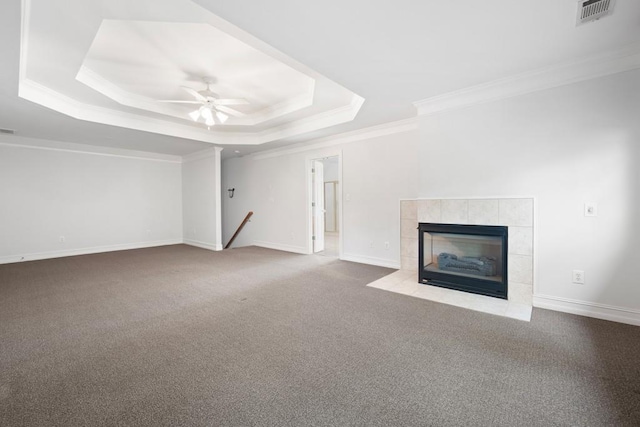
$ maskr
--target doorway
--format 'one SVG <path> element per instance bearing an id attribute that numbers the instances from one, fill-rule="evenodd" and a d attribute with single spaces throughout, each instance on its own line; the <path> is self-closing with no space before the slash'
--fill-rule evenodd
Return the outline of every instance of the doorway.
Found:
<path id="1" fill-rule="evenodd" d="M 312 188 L 312 207 L 311 211 L 312 217 L 312 252 L 318 255 L 338 258 L 340 254 L 340 234 L 341 230 L 340 217 L 341 208 L 340 167 L 340 157 L 336 155 L 312 160 L 311 164 Z"/>

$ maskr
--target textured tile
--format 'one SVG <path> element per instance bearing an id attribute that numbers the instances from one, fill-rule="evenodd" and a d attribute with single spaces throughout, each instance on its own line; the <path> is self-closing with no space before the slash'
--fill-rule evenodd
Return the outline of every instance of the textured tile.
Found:
<path id="1" fill-rule="evenodd" d="M 507 309 L 508 305 L 508 301 L 490 297 L 485 297 L 479 300 L 475 300 L 467 307 L 473 310 L 496 315 L 505 316 Z"/>
<path id="2" fill-rule="evenodd" d="M 468 223 L 478 225 L 499 225 L 499 200 L 493 199 L 474 200 L 468 200 Z"/>
<path id="3" fill-rule="evenodd" d="M 384 290 L 388 290 L 392 287 L 397 284 L 397 282 L 383 278 L 368 284 L 367 286 L 370 287 Z"/>
<path id="4" fill-rule="evenodd" d="M 413 280 L 407 279 L 395 285 L 388 290 L 390 291 L 406 295 L 411 295 L 415 294 L 418 290 L 420 284 Z"/>
<path id="5" fill-rule="evenodd" d="M 418 200 L 417 205 L 417 217 L 419 222 L 428 223 L 441 223 L 441 200 Z"/>
<path id="6" fill-rule="evenodd" d="M 418 239 L 418 234 L 417 227 L 418 225 L 416 220 L 401 219 L 401 238 L 411 238 Z"/>
<path id="7" fill-rule="evenodd" d="M 468 224 L 468 200 L 441 200 L 441 216 L 442 214 L 441 223 L 458 224 Z"/>
<path id="8" fill-rule="evenodd" d="M 446 302 L 449 298 L 448 294 L 455 291 L 430 285 L 420 284 L 420 286 L 417 291 L 413 296 L 437 302 Z"/>
<path id="9" fill-rule="evenodd" d="M 446 293 L 442 301 L 444 303 L 455 306 L 465 308 L 469 308 L 473 305 L 475 295 L 465 292 L 447 289 L 443 289 Z"/>
<path id="10" fill-rule="evenodd" d="M 521 304 L 532 305 L 532 285 L 520 283 L 509 281 L 508 286 L 508 296 L 509 302 L 517 303 Z"/>
<path id="11" fill-rule="evenodd" d="M 417 272 L 418 268 L 418 260 L 417 258 L 407 257 L 402 257 L 401 260 L 401 269 L 404 270 L 409 271 L 413 271 Z"/>
<path id="12" fill-rule="evenodd" d="M 533 227 L 522 227 L 510 226 L 508 232 L 509 236 L 508 249 L 509 254 L 528 255 L 533 255 Z"/>
<path id="13" fill-rule="evenodd" d="M 531 285 L 533 282 L 533 265 L 532 256 L 510 254 L 508 257 L 508 275 L 509 281 Z"/>
<path id="14" fill-rule="evenodd" d="M 401 219 L 407 219 L 417 221 L 417 201 L 404 200 L 400 202 L 401 204 Z"/>
<path id="15" fill-rule="evenodd" d="M 388 288 L 405 280 L 413 275 L 413 273 L 406 271 L 398 270 L 398 271 L 383 277 L 380 279 L 367 285 L 370 286 L 379 288 L 384 289 Z"/>
<path id="16" fill-rule="evenodd" d="M 418 258 L 418 238 L 401 238 L 401 256 L 405 257 Z"/>
<path id="17" fill-rule="evenodd" d="M 518 304 L 520 303 L 509 302 L 505 315 L 508 317 L 519 320 L 530 322 L 532 313 L 532 306 L 527 304 Z"/>
<path id="18" fill-rule="evenodd" d="M 399 270 L 389 275 L 399 279 L 398 281 L 402 281 L 408 279 L 415 279 L 417 282 L 417 272 L 408 271 L 404 270 Z M 385 276 L 388 277 L 390 276 Z"/>
<path id="19" fill-rule="evenodd" d="M 500 199 L 499 206 L 499 220 L 501 225 L 531 227 L 533 226 L 533 199 L 528 198 L 526 199 Z"/>

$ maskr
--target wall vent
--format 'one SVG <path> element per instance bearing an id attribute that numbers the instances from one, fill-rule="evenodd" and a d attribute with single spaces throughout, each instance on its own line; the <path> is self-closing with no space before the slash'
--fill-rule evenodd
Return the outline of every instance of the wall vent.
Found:
<path id="1" fill-rule="evenodd" d="M 15 130 L 7 129 L 0 128 L 0 134 L 7 134 L 11 135 L 15 134 Z"/>
<path id="2" fill-rule="evenodd" d="M 579 0 L 578 4 L 577 19 L 576 26 L 589 22 L 594 21 L 611 14 L 615 4 L 615 0 Z"/>

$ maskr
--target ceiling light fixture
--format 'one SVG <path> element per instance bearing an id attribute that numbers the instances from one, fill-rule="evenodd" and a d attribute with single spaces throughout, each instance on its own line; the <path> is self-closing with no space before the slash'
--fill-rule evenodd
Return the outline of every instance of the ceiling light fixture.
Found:
<path id="1" fill-rule="evenodd" d="M 221 112 L 217 111 L 213 105 L 207 104 L 200 107 L 199 109 L 189 113 L 189 117 L 194 121 L 198 122 L 197 121 L 202 118 L 208 127 L 213 126 L 217 124 L 224 124 L 228 120 L 229 116 Z"/>
<path id="2" fill-rule="evenodd" d="M 175 103 L 180 104 L 200 104 L 199 109 L 188 114 L 193 121 L 197 122 L 202 118 L 205 123 L 208 127 L 218 124 L 224 124 L 230 116 L 243 117 L 245 114 L 235 109 L 229 107 L 229 105 L 246 105 L 250 103 L 244 98 L 231 99 L 221 98 L 215 93 L 210 90 L 210 86 L 215 79 L 206 76 L 203 80 L 207 86 L 205 90 L 197 91 L 189 87 L 181 86 L 185 91 L 193 96 L 196 100 L 160 100 L 159 102 Z"/>

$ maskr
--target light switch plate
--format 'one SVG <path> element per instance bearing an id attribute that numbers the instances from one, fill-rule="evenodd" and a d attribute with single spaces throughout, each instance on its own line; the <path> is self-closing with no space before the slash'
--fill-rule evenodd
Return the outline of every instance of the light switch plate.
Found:
<path id="1" fill-rule="evenodd" d="M 584 215 L 588 217 L 596 217 L 598 213 L 598 211 L 597 204 L 593 202 L 586 202 L 584 206 Z"/>

